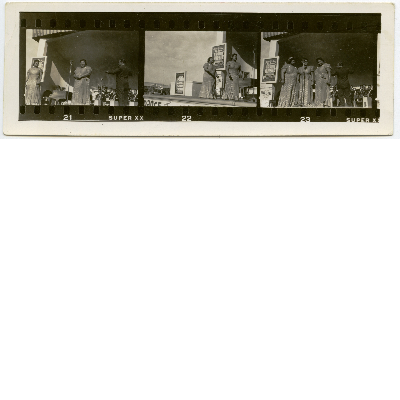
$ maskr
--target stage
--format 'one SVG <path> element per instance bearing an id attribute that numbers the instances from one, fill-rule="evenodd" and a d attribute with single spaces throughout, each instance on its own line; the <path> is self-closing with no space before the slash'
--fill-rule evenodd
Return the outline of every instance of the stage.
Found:
<path id="1" fill-rule="evenodd" d="M 144 106 L 185 106 L 208 107 L 256 107 L 256 102 L 252 102 L 240 100 L 241 101 L 235 101 L 219 99 L 207 99 L 195 97 L 188 96 L 172 95 L 144 95 Z"/>
<path id="2" fill-rule="evenodd" d="M 105 72 L 117 68 L 119 59 L 126 59 L 126 64 L 132 74 L 129 78 L 129 89 L 138 89 L 138 32 L 106 31 L 95 31 L 91 30 L 81 31 L 33 30 L 27 37 L 27 70 L 31 65 L 31 57 L 47 57 L 47 64 L 44 73 L 41 88 L 42 95 L 45 91 L 61 90 L 68 91 L 69 84 L 71 85 L 69 92 L 73 92 L 74 79 L 73 75 L 81 59 L 86 59 L 87 63 L 92 69 L 92 73 L 90 77 L 90 89 L 94 90 L 100 86 L 115 90 L 116 86 L 116 77 Z"/>

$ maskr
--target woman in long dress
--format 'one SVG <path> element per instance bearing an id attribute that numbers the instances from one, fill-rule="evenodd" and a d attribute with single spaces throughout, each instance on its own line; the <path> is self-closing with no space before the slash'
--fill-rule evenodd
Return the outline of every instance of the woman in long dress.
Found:
<path id="1" fill-rule="evenodd" d="M 312 106 L 313 102 L 312 95 L 312 87 L 314 79 L 314 73 L 313 71 L 314 67 L 308 65 L 308 61 L 305 57 L 302 61 L 302 67 L 298 68 L 298 81 L 299 85 L 298 96 L 298 106 L 308 107 Z"/>
<path id="2" fill-rule="evenodd" d="M 297 105 L 297 81 L 298 71 L 295 66 L 295 59 L 291 56 L 281 70 L 281 81 L 284 82 L 280 94 L 278 103 L 278 107 L 291 107 Z"/>
<path id="3" fill-rule="evenodd" d="M 325 63 L 322 58 L 317 58 L 318 67 L 314 70 L 315 82 L 315 107 L 324 107 L 329 105 L 330 91 L 331 67 L 329 64 Z"/>
<path id="4" fill-rule="evenodd" d="M 215 60 L 210 56 L 207 61 L 203 66 L 204 71 L 203 76 L 203 82 L 200 91 L 199 98 L 206 98 L 210 99 L 214 98 L 215 92 L 216 72 L 216 68 L 213 64 Z"/>
<path id="5" fill-rule="evenodd" d="M 119 64 L 118 68 L 114 70 L 110 71 L 106 71 L 107 74 L 116 74 L 116 93 L 118 98 L 118 102 L 119 106 L 129 106 L 129 76 L 133 74 L 128 67 L 124 64 L 126 63 L 124 59 L 120 59 L 118 64 Z"/>
<path id="6" fill-rule="evenodd" d="M 239 100 L 239 79 L 241 71 L 241 65 L 237 61 L 237 54 L 233 54 L 230 61 L 227 62 L 226 67 L 227 75 L 225 87 L 225 93 L 224 98 L 231 100 Z"/>
<path id="7" fill-rule="evenodd" d="M 90 87 L 89 89 L 90 77 L 92 71 L 91 67 L 87 66 L 87 63 L 85 59 L 81 59 L 80 62 L 80 66 L 75 69 L 74 75 L 75 81 L 74 85 L 74 89 L 72 99 L 72 105 L 90 105 Z"/>
<path id="8" fill-rule="evenodd" d="M 39 68 L 39 60 L 35 60 L 32 67 L 28 70 L 27 75 L 26 81 L 25 102 L 26 105 L 40 105 L 41 101 L 40 84 L 42 78 L 43 72 L 41 68 Z"/>

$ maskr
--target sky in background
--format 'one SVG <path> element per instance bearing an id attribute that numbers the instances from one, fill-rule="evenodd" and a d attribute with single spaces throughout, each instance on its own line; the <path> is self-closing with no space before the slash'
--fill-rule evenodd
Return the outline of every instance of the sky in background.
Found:
<path id="1" fill-rule="evenodd" d="M 216 45 L 217 36 L 217 32 L 146 32 L 145 49 L 145 82 L 149 82 L 165 84 L 169 84 L 175 80 L 175 73 L 180 72 L 187 71 L 186 81 L 197 81 L 202 82 L 203 78 L 203 65 L 212 54 L 212 46 Z"/>

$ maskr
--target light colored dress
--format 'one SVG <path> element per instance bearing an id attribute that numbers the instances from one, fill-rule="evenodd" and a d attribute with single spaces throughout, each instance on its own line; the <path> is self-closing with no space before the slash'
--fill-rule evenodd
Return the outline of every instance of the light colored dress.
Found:
<path id="1" fill-rule="evenodd" d="M 241 66 L 238 62 L 234 61 L 228 61 L 226 65 L 227 77 L 226 76 L 225 92 L 224 99 L 235 100 L 239 100 L 239 77 L 241 70 Z"/>
<path id="2" fill-rule="evenodd" d="M 41 103 L 40 83 L 42 78 L 43 72 L 41 68 L 35 67 L 31 67 L 27 73 L 26 85 L 25 98 L 25 105 L 40 105 Z"/>
<path id="3" fill-rule="evenodd" d="M 204 71 L 203 76 L 203 82 L 200 90 L 199 97 L 202 98 L 206 98 L 210 99 L 214 98 L 215 88 L 215 83 L 216 79 L 215 76 L 216 72 L 216 68 L 213 64 L 207 63 L 206 62 L 203 66 Z"/>
<path id="4" fill-rule="evenodd" d="M 331 68 L 330 64 L 325 63 L 321 66 L 316 68 L 314 73 L 315 77 L 315 107 L 321 107 L 329 105 L 330 91 L 330 86 L 328 82 L 328 78 Z"/>
<path id="5" fill-rule="evenodd" d="M 116 69 L 108 72 L 116 75 L 116 92 L 118 99 L 118 106 L 129 106 L 129 77 L 132 73 L 129 68 L 125 65 L 121 65 Z"/>
<path id="6" fill-rule="evenodd" d="M 308 106 L 312 106 L 313 102 L 312 96 L 313 74 L 314 66 L 309 66 L 305 67 L 303 66 L 298 69 L 299 78 L 298 99 L 298 105 L 307 107 Z"/>
<path id="7" fill-rule="evenodd" d="M 77 67 L 74 73 L 75 78 L 74 89 L 72 99 L 72 105 L 90 105 L 90 89 L 89 85 L 90 81 L 90 75 L 92 71 L 91 67 L 86 66 L 84 67 Z"/>
<path id="8" fill-rule="evenodd" d="M 281 72 L 284 71 L 284 83 L 281 90 L 278 103 L 278 107 L 291 107 L 297 105 L 297 81 L 298 71 L 296 67 L 290 64 L 285 64 L 282 68 Z"/>

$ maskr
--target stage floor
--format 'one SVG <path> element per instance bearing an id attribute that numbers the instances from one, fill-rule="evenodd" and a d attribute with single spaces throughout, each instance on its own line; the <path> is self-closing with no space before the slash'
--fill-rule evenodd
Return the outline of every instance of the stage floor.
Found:
<path id="1" fill-rule="evenodd" d="M 184 106 L 209 107 L 207 106 L 216 107 L 256 107 L 256 102 L 249 102 L 241 100 L 234 102 L 229 100 L 215 99 L 206 99 L 194 97 L 177 95 L 154 95 L 144 94 L 144 106 Z"/>

